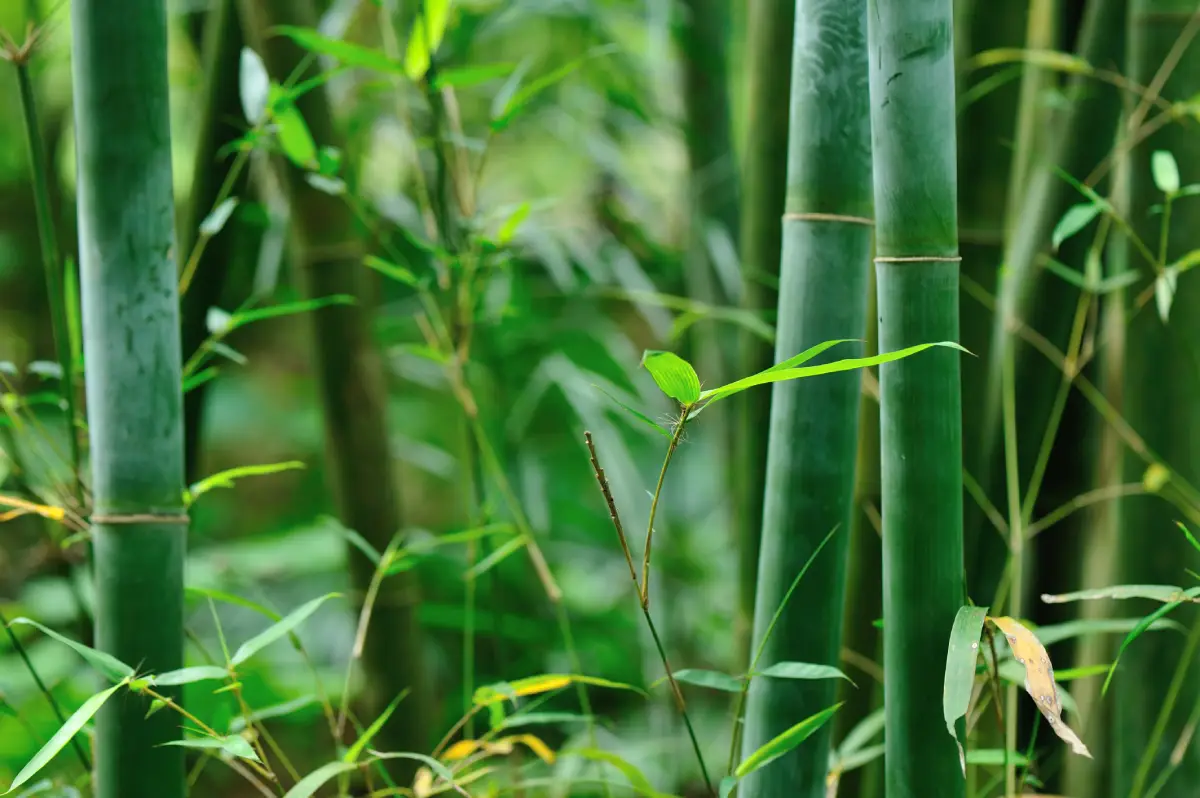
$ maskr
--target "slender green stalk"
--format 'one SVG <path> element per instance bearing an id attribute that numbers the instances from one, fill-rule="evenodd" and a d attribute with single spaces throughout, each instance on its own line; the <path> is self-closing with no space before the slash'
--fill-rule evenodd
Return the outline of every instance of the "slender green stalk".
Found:
<path id="1" fill-rule="evenodd" d="M 312 187 L 301 170 L 277 160 L 291 205 L 300 282 L 310 298 L 342 294 L 356 296 L 357 305 L 329 305 L 312 313 L 316 366 L 324 410 L 324 419 L 333 490 L 344 522 L 381 551 L 402 526 L 385 415 L 387 395 L 384 371 L 371 337 L 369 298 L 363 288 L 366 270 L 361 267 L 362 251 L 351 210 L 341 199 Z M 419 595 L 414 574 L 407 572 L 390 576 L 380 587 L 364 647 L 365 699 L 376 715 L 388 702 L 408 688 L 412 694 L 379 732 L 379 746 L 390 750 L 421 751 L 427 748 L 427 694 L 417 610 Z M 254 43 L 271 75 L 280 80 L 307 62 L 301 81 L 314 77 L 318 69 L 290 38 L 267 34 L 276 25 L 315 26 L 317 16 L 310 0 L 248 0 L 239 5 L 246 40 Z M 295 104 L 318 146 L 338 146 L 338 136 L 324 87 L 306 92 Z M 350 547 L 350 577 L 360 598 L 369 589 L 375 565 Z M 395 773 L 398 778 L 415 770 L 415 766 L 397 759 Z"/>
<path id="2" fill-rule="evenodd" d="M 219 0 L 206 16 L 203 41 L 205 83 L 198 126 L 199 132 L 193 165 L 191 194 L 179 228 L 180 256 L 190 261 L 196 257 L 193 273 L 202 274 L 202 280 L 192 280 L 188 274 L 181 305 L 183 351 L 185 358 L 198 350 L 209 335 L 207 315 L 210 308 L 218 304 L 228 275 L 239 256 L 235 219 L 230 219 L 223 230 L 200 245 L 199 227 L 205 218 L 226 195 L 240 199 L 245 194 L 249 170 L 244 167 L 244 156 L 221 156 L 220 151 L 239 136 L 241 130 L 230 120 L 240 120 L 243 114 L 239 91 L 240 54 L 243 42 L 235 0 Z M 192 387 L 185 397 L 184 416 L 186 451 L 186 473 L 189 484 L 200 477 L 200 446 L 208 382 Z"/>
<path id="3" fill-rule="evenodd" d="M 1200 282 L 1189 272 L 1180 276 L 1166 322 L 1151 307 L 1131 316 L 1128 327 L 1125 372 L 1126 419 L 1152 449 L 1186 481 L 1194 483 L 1200 474 L 1195 442 L 1200 439 L 1200 416 L 1195 412 L 1200 383 L 1196 344 L 1200 339 Z M 1169 699 L 1166 675 L 1183 656 L 1183 642 L 1177 635 L 1147 635 L 1126 651 L 1112 689 L 1114 793 L 1132 796 L 1144 747 L 1152 735 L 1160 707 Z M 1161 86 L 1161 95 L 1170 101 L 1193 97 L 1200 91 L 1200 47 L 1193 38 L 1200 30 L 1200 11 L 1193 0 L 1131 0 L 1127 30 L 1128 76 L 1142 85 Z M 1196 556 L 1174 524 L 1179 514 L 1159 495 L 1122 500 L 1119 554 L 1122 582 L 1167 582 L 1187 578 L 1183 570 Z M 1150 206 L 1164 202 L 1164 193 L 1156 185 L 1152 165 L 1153 151 L 1169 151 L 1177 162 L 1181 186 L 1200 181 L 1200 141 L 1188 124 L 1172 124 L 1153 134 L 1129 152 L 1129 211 L 1135 232 L 1145 241 L 1158 241 L 1166 219 L 1147 213 Z M 1182 199 L 1172 207 L 1166 248 L 1156 270 L 1200 246 L 1200 205 Z M 1191 795 L 1200 779 L 1200 750 L 1194 746 L 1184 755 L 1174 782 L 1162 791 L 1163 798 Z M 1182 706 L 1191 706 L 1200 690 L 1200 663 L 1193 663 L 1177 699 Z M 1164 732 L 1169 739 L 1179 737 L 1184 719 L 1175 715 Z M 1150 766 L 1155 772 L 1165 766 L 1168 752 L 1157 753 Z M 1143 465 L 1127 460 L 1131 476 L 1142 473 Z M 1154 272 L 1142 270 L 1144 281 L 1154 280 Z M 1184 623 L 1196 624 L 1195 614 L 1188 613 Z"/>
<path id="4" fill-rule="evenodd" d="M 746 116 L 750 120 L 742 167 L 740 254 L 743 277 L 742 307 L 765 314 L 775 311 L 777 300 L 775 285 L 779 268 L 787 171 L 778 167 L 787 159 L 789 106 L 780 99 L 790 95 L 792 48 L 796 4 L 788 0 L 751 0 L 748 5 Z M 762 501 L 766 476 L 766 437 L 763 423 L 770 418 L 771 390 L 747 391 L 731 399 L 738 413 L 731 479 L 736 508 L 734 522 L 737 536 L 739 590 L 735 629 L 739 662 L 745 662 L 749 656 L 762 518 Z M 774 364 L 771 344 L 747 330 L 742 335 L 739 369 L 746 374 L 758 373 Z"/>
<path id="5" fill-rule="evenodd" d="M 80 252 L 80 277 L 93 499 L 92 516 L 97 648 L 146 671 L 175 670 L 183 665 L 183 571 L 188 520 L 184 508 L 181 364 L 168 96 L 166 7 L 157 0 L 124 0 L 120 3 L 77 0 L 71 8 Z M 125 693 L 106 703 L 97 716 L 95 791 L 98 798 L 183 798 L 185 785 L 183 748 L 164 744 L 181 737 L 178 719 L 163 711 L 147 716 L 148 700 Z M 181 695 L 177 688 L 164 693 L 177 704 Z"/>
<path id="6" fill-rule="evenodd" d="M 865 0 L 799 0 L 796 5 L 786 205 L 784 216 L 775 358 L 779 362 L 823 340 L 860 337 L 865 327 L 871 239 L 872 173 Z M 753 638 L 756 646 L 765 639 L 764 662 L 794 660 L 839 665 L 849 537 L 844 534 L 833 540 L 821 566 L 813 571 L 782 610 L 778 635 L 764 635 L 794 576 L 831 528 L 851 526 L 861 373 L 856 371 L 773 385 Z M 741 755 L 747 755 L 797 722 L 834 703 L 838 685 L 831 681 L 760 679 L 750 683 Z M 749 776 L 743 789 L 748 796 L 824 796 L 832 727 L 827 725 L 776 763 Z M 861 356 L 861 344 L 852 352 L 838 353 L 846 357 Z"/>
<path id="7" fill-rule="evenodd" d="M 963 476 L 959 353 L 937 350 L 880 366 L 882 504 L 884 544 L 884 656 L 886 727 L 886 794 L 891 798 L 965 796 L 965 783 L 955 747 L 936 708 L 942 704 L 942 681 L 930 676 L 944 671 L 947 638 L 958 608 L 964 603 L 962 520 Z M 880 351 L 889 351 L 924 342 L 959 338 L 959 261 L 956 210 L 955 78 L 951 0 L 871 0 L 869 13 L 871 113 L 875 162 L 876 248 Z"/>
<path id="8" fill-rule="evenodd" d="M 73 486 L 76 501 L 82 501 L 81 460 L 80 441 L 77 426 L 75 369 L 72 361 L 62 274 L 64 266 L 59 250 L 53 215 L 50 204 L 49 184 L 50 176 L 36 110 L 35 96 L 27 61 L 18 61 L 16 66 L 31 161 L 32 183 L 54 340 L 57 356 L 62 372 L 61 385 L 67 413 L 66 429 L 70 448 Z"/>

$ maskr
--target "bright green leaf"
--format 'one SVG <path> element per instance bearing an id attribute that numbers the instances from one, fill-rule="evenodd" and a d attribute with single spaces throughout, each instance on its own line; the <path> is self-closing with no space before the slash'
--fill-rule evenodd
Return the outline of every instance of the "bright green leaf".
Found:
<path id="1" fill-rule="evenodd" d="M 963 606 L 958 610 L 950 633 L 943 686 L 943 714 L 948 732 L 955 740 L 964 774 L 966 765 L 963 746 L 955 727 L 958 720 L 966 715 L 970 702 L 979 652 L 979 641 L 987 614 L 987 607 Z"/>
<path id="2" fill-rule="evenodd" d="M 347 750 L 343 757 L 343 761 L 349 763 L 355 762 L 370 741 L 378 732 L 392 715 L 399 704 L 409 694 L 409 689 L 406 688 L 392 701 L 376 719 L 355 741 Z"/>
<path id="3" fill-rule="evenodd" d="M 655 789 L 644 774 L 636 766 L 614 753 L 600 749 L 587 747 L 563 752 L 562 756 L 580 756 L 590 760 L 609 764 L 618 769 L 629 782 L 631 788 L 640 795 L 658 798 L 664 795 Z"/>
<path id="4" fill-rule="evenodd" d="M 28 625 L 33 626 L 49 636 L 67 645 L 112 682 L 121 682 L 132 677 L 135 670 L 111 655 L 70 639 L 35 621 L 24 617 L 19 617 L 12 620 L 9 625 Z"/>
<path id="5" fill-rule="evenodd" d="M 439 70 L 434 81 L 436 87 L 440 89 L 446 87 L 465 88 L 506 76 L 512 73 L 515 68 L 515 64 L 503 63 L 462 67 Z"/>
<path id="6" fill-rule="evenodd" d="M 303 469 L 307 466 L 302 461 L 287 461 L 289 462 L 241 466 L 225 470 L 209 476 L 197 482 L 190 486 L 185 497 L 185 503 L 190 505 L 196 498 L 215 488 L 234 488 L 234 480 L 245 477 L 275 474 L 289 470 Z"/>
<path id="7" fill-rule="evenodd" d="M 235 734 L 222 737 L 200 737 L 169 741 L 165 745 L 176 746 L 199 750 L 221 750 L 233 756 L 257 762 L 261 761 L 250 744 L 244 737 Z"/>
<path id="8" fill-rule="evenodd" d="M 1180 176 L 1176 160 L 1169 151 L 1157 150 L 1152 153 L 1151 163 L 1152 177 L 1157 188 L 1165 194 L 1172 195 L 1180 190 Z"/>
<path id="9" fill-rule="evenodd" d="M 306 169 L 315 169 L 318 165 L 318 153 L 316 144 L 303 117 L 299 111 L 290 101 L 279 100 L 274 103 L 272 114 L 276 127 L 276 133 L 280 146 L 284 153 L 296 166 Z"/>
<path id="10" fill-rule="evenodd" d="M 1068 209 L 1053 230 L 1052 239 L 1053 248 L 1056 252 L 1064 241 L 1082 230 L 1100 214 L 1102 207 L 1094 203 L 1082 203 L 1075 205 Z"/>
<path id="11" fill-rule="evenodd" d="M 691 405 L 701 397 L 700 382 L 695 370 L 689 363 L 673 353 L 655 350 L 645 350 L 642 363 L 663 393 L 684 405 Z"/>
<path id="12" fill-rule="evenodd" d="M 345 294 L 337 294 L 323 297 L 278 304 L 268 307 L 245 310 L 240 310 L 230 316 L 229 325 L 229 330 L 240 328 L 252 323 L 267 319 L 288 316 L 318 310 L 329 306 L 340 305 L 353 305 L 357 303 L 353 296 Z"/>
<path id="13" fill-rule="evenodd" d="M 306 603 L 283 618 L 264 631 L 242 644 L 232 657 L 231 664 L 235 666 L 244 662 L 259 651 L 281 638 L 288 635 L 292 630 L 316 611 L 322 603 L 331 598 L 340 597 L 339 593 L 330 593 Z"/>
<path id="14" fill-rule="evenodd" d="M 520 205 L 510 216 L 500 228 L 497 234 L 497 239 L 498 243 L 503 244 L 507 243 L 512 239 L 520 225 L 528 216 L 531 210 L 530 203 L 526 202 Z"/>
<path id="15" fill-rule="evenodd" d="M 272 29 L 273 32 L 285 35 L 307 50 L 331 57 L 350 67 L 359 67 L 387 74 L 404 74 L 404 66 L 378 50 L 326 37 L 312 29 L 288 26 L 279 26 Z"/>
<path id="16" fill-rule="evenodd" d="M 436 53 L 446 32 L 450 8 L 450 0 L 423 0 L 423 12 L 417 16 L 407 46 L 404 65 L 405 72 L 410 79 L 419 80 L 425 76 L 431 63 L 431 53 Z"/>
<path id="17" fill-rule="evenodd" d="M 966 753 L 966 763 L 971 765 L 1002 766 L 1006 765 L 1005 756 L 1007 752 L 1008 762 L 1020 767 L 1027 767 L 1030 763 L 1029 759 L 1022 753 L 1014 751 L 1006 751 L 1002 749 L 977 749 Z"/>
<path id="18" fill-rule="evenodd" d="M 418 286 L 419 282 L 415 274 L 406 268 L 389 262 L 375 256 L 369 255 L 364 258 L 363 264 L 396 281 L 414 287 Z"/>
<path id="19" fill-rule="evenodd" d="M 527 542 L 525 535 L 519 535 L 510 539 L 490 553 L 487 557 L 481 560 L 465 572 L 463 576 L 464 580 L 476 579 L 525 546 Z"/>
<path id="20" fill-rule="evenodd" d="M 314 693 L 288 701 L 254 710 L 249 714 L 248 719 L 250 723 L 287 716 L 299 710 L 318 703 L 318 698 Z M 230 720 L 229 729 L 230 733 L 236 733 L 245 729 L 247 724 L 247 716 L 239 715 Z"/>
<path id="21" fill-rule="evenodd" d="M 53 759 L 57 754 L 84 726 L 116 691 L 125 685 L 123 681 L 88 698 L 66 721 L 17 775 L 5 794 L 11 793 L 35 775 Z"/>
<path id="22" fill-rule="evenodd" d="M 308 774 L 298 782 L 285 794 L 284 798 L 310 798 L 326 783 L 337 776 L 355 770 L 358 765 L 337 761 L 328 763 Z"/>
<path id="23" fill-rule="evenodd" d="M 802 742 L 819 729 L 834 715 L 844 702 L 840 702 L 801 721 L 766 743 L 747 757 L 736 769 L 734 774 L 739 780 L 758 770 L 797 747 Z"/>

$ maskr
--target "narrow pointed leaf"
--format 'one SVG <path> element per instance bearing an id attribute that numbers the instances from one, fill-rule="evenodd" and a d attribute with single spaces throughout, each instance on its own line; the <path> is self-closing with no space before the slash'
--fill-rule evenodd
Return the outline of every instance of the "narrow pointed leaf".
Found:
<path id="1" fill-rule="evenodd" d="M 1102 209 L 1099 205 L 1092 203 L 1083 203 L 1075 205 L 1068 209 L 1055 227 L 1052 234 L 1052 245 L 1056 252 L 1064 241 L 1081 231 L 1099 215 Z"/>
<path id="2" fill-rule="evenodd" d="M 310 798 L 326 783 L 337 776 L 357 769 L 358 765 L 338 761 L 328 763 L 308 774 L 298 782 L 285 794 L 284 798 Z"/>
<path id="3" fill-rule="evenodd" d="M 796 747 L 832 718 L 843 702 L 838 703 L 803 720 L 768 742 L 744 759 L 736 769 L 734 774 L 739 779 L 763 767 Z"/>
<path id="4" fill-rule="evenodd" d="M 343 761 L 349 763 L 355 762 L 370 741 L 378 732 L 392 715 L 402 700 L 408 695 L 409 691 L 405 690 L 395 698 L 363 733 L 347 750 L 343 757 Z"/>
<path id="5" fill-rule="evenodd" d="M 151 684 L 158 686 L 175 686 L 189 684 L 201 681 L 212 680 L 224 680 L 230 675 L 226 669 L 215 666 L 194 666 L 166 672 L 152 676 L 150 680 Z"/>
<path id="6" fill-rule="evenodd" d="M 699 669 L 683 669 L 672 673 L 677 682 L 733 693 L 738 693 L 742 690 L 743 682 L 735 677 L 718 671 Z M 650 687 L 656 687 L 667 682 L 667 678 L 665 676 L 652 683 Z"/>
<path id="7" fill-rule="evenodd" d="M 1041 597 L 1044 603 L 1063 603 L 1082 600 L 1143 598 L 1166 602 L 1188 599 L 1200 594 L 1200 590 L 1192 589 L 1185 591 L 1182 587 L 1171 585 L 1120 585 L 1053 595 L 1044 593 Z"/>
<path id="8" fill-rule="evenodd" d="M 220 750 L 239 758 L 257 762 L 261 761 L 248 741 L 243 737 L 237 734 L 220 737 L 201 737 L 171 741 L 165 744 L 199 750 Z"/>
<path id="9" fill-rule="evenodd" d="M 319 598 L 311 600 L 283 618 L 264 631 L 242 644 L 232 657 L 231 664 L 235 666 L 244 662 L 259 651 L 288 634 L 317 610 L 328 599 L 341 596 L 337 593 L 330 593 Z"/>
<path id="10" fill-rule="evenodd" d="M 844 679 L 855 684 L 846 674 L 836 667 L 821 664 L 787 661 L 774 664 L 758 672 L 757 675 L 779 678 L 807 680 L 830 679 Z"/>
<path id="11" fill-rule="evenodd" d="M 35 621 L 24 617 L 11 620 L 10 625 L 19 624 L 34 626 L 49 636 L 65 644 L 74 650 L 91 665 L 113 682 L 119 682 L 134 675 L 134 669 L 111 655 L 70 639 Z"/>
<path id="12" fill-rule="evenodd" d="M 277 26 L 272 32 L 287 36 L 306 50 L 331 57 L 350 67 L 359 67 L 387 74 L 404 74 L 404 65 L 391 59 L 381 51 L 347 42 L 326 37 L 312 29 L 292 26 Z"/>

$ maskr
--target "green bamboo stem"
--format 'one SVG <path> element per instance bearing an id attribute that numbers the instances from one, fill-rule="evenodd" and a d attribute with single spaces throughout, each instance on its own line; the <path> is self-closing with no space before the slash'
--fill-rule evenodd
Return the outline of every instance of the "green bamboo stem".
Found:
<path id="1" fill-rule="evenodd" d="M 295 260 L 304 291 L 312 298 L 345 293 L 356 297 L 356 306 L 330 305 L 311 313 L 317 375 L 321 395 L 332 486 L 343 522 L 381 551 L 402 526 L 385 413 L 387 397 L 384 369 L 371 339 L 370 300 L 363 288 L 367 276 L 351 210 L 342 199 L 325 193 L 308 184 L 302 170 L 276 159 L 292 210 Z M 378 733 L 377 746 L 390 751 L 424 751 L 428 746 L 427 695 L 417 611 L 418 585 L 412 572 L 391 575 L 380 588 L 364 648 L 365 700 L 375 716 L 393 697 L 410 688 L 411 695 Z M 267 35 L 272 27 L 283 25 L 315 27 L 316 15 L 311 0 L 246 0 L 239 5 L 245 35 L 261 55 L 270 75 L 280 81 L 307 64 L 298 81 L 314 78 L 318 69 L 288 37 Z M 306 92 L 296 104 L 318 146 L 338 146 L 339 138 L 324 87 Z M 358 597 L 366 594 L 375 565 L 350 546 L 350 575 Z M 399 779 L 416 768 L 397 759 L 395 773 Z"/>
<path id="2" fill-rule="evenodd" d="M 96 595 L 96 647 L 146 671 L 171 671 L 183 665 L 183 576 L 187 523 L 184 507 L 181 365 L 168 96 L 166 7 L 157 0 L 125 0 L 119 3 L 77 0 L 71 8 L 80 252 L 80 282 L 93 491 L 92 533 Z M 124 691 L 104 705 L 97 717 L 95 791 L 98 798 L 181 798 L 184 794 L 184 750 L 164 744 L 180 738 L 179 719 L 164 711 L 147 717 L 147 699 Z M 178 688 L 165 693 L 178 703 Z"/>
<path id="3" fill-rule="evenodd" d="M 801 0 L 796 4 L 786 203 L 783 225 L 775 359 L 781 361 L 823 340 L 860 337 L 865 329 L 872 212 L 870 123 L 865 0 Z M 817 567 L 802 581 L 782 611 L 775 634 L 764 636 L 795 575 L 831 529 L 851 526 L 861 373 L 854 371 L 774 385 L 772 391 L 761 548 L 758 569 L 753 638 L 756 649 L 764 638 L 763 667 L 779 661 L 796 660 L 839 665 L 842 621 L 849 536 L 836 535 Z M 750 685 L 742 744 L 743 758 L 794 724 L 834 703 L 838 686 L 832 682 L 756 679 Z M 747 777 L 743 795 L 824 797 L 832 727 L 826 726 L 771 766 Z M 810 40 L 818 31 L 820 57 L 798 43 Z M 828 358 L 861 356 L 857 343 Z"/>
<path id="4" fill-rule="evenodd" d="M 239 89 L 240 54 L 243 42 L 235 0 L 219 0 L 207 15 L 203 39 L 204 72 L 205 79 L 197 145 L 195 152 L 191 193 L 179 229 L 181 260 L 189 260 L 199 239 L 199 226 L 216 205 L 226 183 L 231 180 L 227 194 L 240 198 L 245 194 L 249 169 L 239 168 L 235 174 L 229 155 L 221 156 L 220 151 L 241 133 L 231 121 L 243 118 Z M 232 218 L 223 230 L 205 244 L 195 270 L 202 278 L 193 281 L 183 297 L 181 306 L 183 351 L 185 358 L 198 350 L 208 336 L 207 315 L 209 308 L 218 304 L 233 262 L 238 259 L 236 225 Z M 184 416 L 186 453 L 185 472 L 189 483 L 200 478 L 200 445 L 208 383 L 200 383 L 185 395 Z"/>
<path id="5" fill-rule="evenodd" d="M 954 744 L 937 709 L 942 703 L 942 680 L 929 676 L 944 671 L 948 633 L 964 597 L 962 545 L 962 445 L 959 353 L 947 348 L 880 366 L 884 568 L 885 779 L 888 798 L 913 798 L 934 794 L 946 798 L 965 796 L 965 783 Z M 869 9 L 871 116 L 875 155 L 876 259 L 881 352 L 937 340 L 959 339 L 959 262 L 956 209 L 955 75 L 951 0 L 871 0 Z"/>
<path id="6" fill-rule="evenodd" d="M 742 168 L 740 256 L 744 276 L 742 306 L 756 312 L 772 312 L 776 309 L 777 291 L 770 283 L 778 278 L 787 172 L 778 165 L 786 162 L 788 141 L 788 105 L 779 99 L 790 95 L 795 4 L 787 0 L 753 0 L 748 7 L 746 117 L 751 120 Z M 762 428 L 770 416 L 771 390 L 745 391 L 730 400 L 735 403 L 737 436 L 731 475 L 739 562 L 738 581 L 739 585 L 735 632 L 739 663 L 749 660 L 766 469 L 766 438 Z M 743 373 L 757 373 L 773 365 L 773 347 L 752 332 L 742 332 L 740 364 Z"/>
<path id="7" fill-rule="evenodd" d="M 25 52 L 24 58 L 15 62 L 31 163 L 32 184 L 43 265 L 51 314 L 52 333 L 58 361 L 62 371 L 61 390 L 66 406 L 66 425 L 71 461 L 72 486 L 75 500 L 83 503 L 82 460 L 79 431 L 77 425 L 76 379 L 67 321 L 66 298 L 63 287 L 63 275 L 64 263 L 61 257 L 51 204 L 49 187 L 51 176 L 46 156 L 36 109 L 36 98 L 29 72 L 28 58 L 32 52 L 32 48 Z"/>
<path id="8" fill-rule="evenodd" d="M 1168 320 L 1164 323 L 1152 305 L 1129 317 L 1125 370 L 1126 419 L 1167 464 L 1190 483 L 1200 477 L 1195 441 L 1200 440 L 1200 416 L 1195 411 L 1200 385 L 1195 343 L 1200 340 L 1200 283 L 1189 273 L 1180 276 Z M 1177 635 L 1146 635 L 1127 650 L 1112 685 L 1114 794 L 1142 798 L 1132 787 L 1144 749 L 1167 694 L 1167 676 L 1181 657 L 1183 642 Z M 1127 72 L 1132 80 L 1150 86 L 1166 63 L 1167 75 L 1160 94 L 1169 101 L 1193 97 L 1200 91 L 1200 47 L 1193 39 L 1174 65 L 1172 53 L 1182 34 L 1195 36 L 1198 10 L 1193 0 L 1131 0 L 1127 27 Z M 1121 502 L 1120 559 L 1122 581 L 1165 581 L 1187 579 L 1183 570 L 1196 556 L 1174 524 L 1180 514 L 1158 495 L 1128 498 Z M 1149 207 L 1164 200 L 1152 177 L 1151 156 L 1156 149 L 1170 151 L 1177 162 L 1182 186 L 1200 181 L 1200 142 L 1189 124 L 1176 122 L 1153 134 L 1129 152 L 1129 213 L 1136 233 L 1147 242 L 1158 242 L 1166 216 L 1148 214 Z M 1168 235 L 1158 268 L 1200 246 L 1200 205 L 1183 200 L 1172 204 Z M 1193 745 L 1160 795 L 1169 798 L 1191 795 L 1200 779 L 1200 750 Z M 1165 730 L 1166 739 L 1178 739 L 1183 722 L 1182 707 L 1192 706 L 1200 689 L 1200 664 L 1194 664 L 1177 698 L 1179 703 Z M 1188 625 L 1199 622 L 1191 607 L 1183 607 L 1177 618 Z M 1169 751 L 1159 751 L 1151 766 L 1152 773 L 1164 768 Z M 1145 468 L 1131 457 L 1127 461 L 1129 479 L 1141 474 Z M 1155 276 L 1148 268 L 1141 269 L 1145 281 Z M 1140 292 L 1149 282 L 1141 282 L 1130 290 Z"/>

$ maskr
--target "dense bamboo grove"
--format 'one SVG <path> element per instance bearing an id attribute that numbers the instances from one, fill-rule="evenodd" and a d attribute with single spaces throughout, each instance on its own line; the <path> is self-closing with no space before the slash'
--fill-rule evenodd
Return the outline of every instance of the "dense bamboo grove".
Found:
<path id="1" fill-rule="evenodd" d="M 535 798 L 792 798 L 1193 798 L 1200 775 L 1200 585 L 1198 293 L 1200 8 L 1194 0 L 751 0 L 366 3 L 124 0 L 119 4 L 0 3 L 0 215 L 0 769 L 5 795 L 52 797 L 519 795 Z"/>

